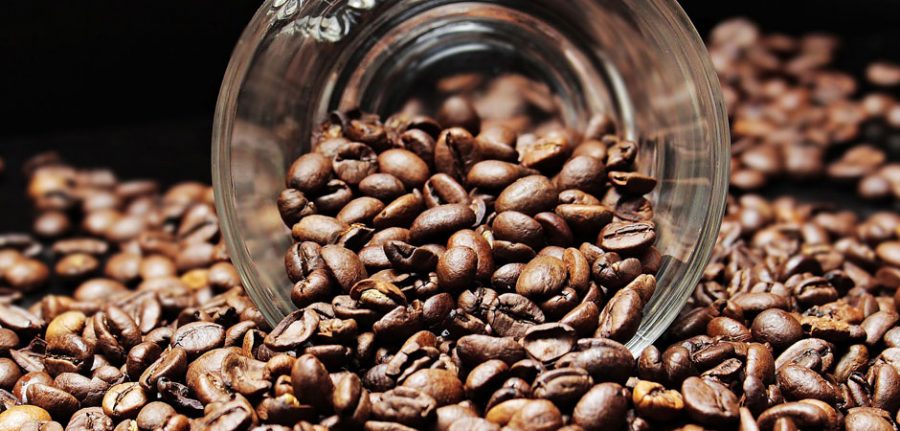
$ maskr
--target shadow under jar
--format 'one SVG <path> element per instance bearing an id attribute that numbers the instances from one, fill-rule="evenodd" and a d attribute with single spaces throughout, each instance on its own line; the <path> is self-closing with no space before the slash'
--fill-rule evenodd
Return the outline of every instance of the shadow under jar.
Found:
<path id="1" fill-rule="evenodd" d="M 236 46 L 221 89 L 214 125 L 212 166 L 217 205 L 228 247 L 250 296 L 273 325 L 295 308 L 290 299 L 291 282 L 285 273 L 283 256 L 292 239 L 280 217 L 275 198 L 284 187 L 285 172 L 295 158 L 310 151 L 310 136 L 330 111 L 357 108 L 386 117 L 446 77 L 470 72 L 493 78 L 513 73 L 544 84 L 552 94 L 557 117 L 570 129 L 584 130 L 593 113 L 605 113 L 613 118 L 620 136 L 639 143 L 638 171 L 656 178 L 659 184 L 649 198 L 654 207 L 657 236 L 656 247 L 664 257 L 657 275 L 657 291 L 645 308 L 643 321 L 628 347 L 636 353 L 657 339 L 672 321 L 696 285 L 717 236 L 726 197 L 729 142 L 726 115 L 717 80 L 702 42 L 686 16 L 674 0 L 507 0 L 463 1 L 439 0 L 266 0 Z"/>

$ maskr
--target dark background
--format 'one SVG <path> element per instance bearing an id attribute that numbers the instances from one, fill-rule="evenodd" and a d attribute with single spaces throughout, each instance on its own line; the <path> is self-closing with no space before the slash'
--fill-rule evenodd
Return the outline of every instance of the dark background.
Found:
<path id="1" fill-rule="evenodd" d="M 0 10 L 0 154 L 7 166 L 0 185 L 0 231 L 26 228 L 30 217 L 25 211 L 10 210 L 26 205 L 22 195 L 25 186 L 19 167 L 28 156 L 51 149 L 80 166 L 109 166 L 126 178 L 154 177 L 169 182 L 187 179 L 209 181 L 209 146 L 212 117 L 218 89 L 232 49 L 243 28 L 261 2 L 257 0 L 162 0 L 150 1 L 94 0 L 72 1 L 7 1 Z M 900 61 L 900 0 L 766 0 L 732 1 L 684 0 L 680 2 L 704 37 L 716 23 L 728 17 L 745 16 L 759 22 L 765 30 L 797 34 L 821 30 L 841 35 L 845 41 L 838 66 L 859 73 L 868 61 L 884 58 Z"/>

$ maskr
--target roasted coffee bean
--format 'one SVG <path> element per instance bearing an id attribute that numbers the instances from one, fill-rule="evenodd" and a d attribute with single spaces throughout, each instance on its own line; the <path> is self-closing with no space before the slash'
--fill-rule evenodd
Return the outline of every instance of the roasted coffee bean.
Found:
<path id="1" fill-rule="evenodd" d="M 478 257 L 475 251 L 468 247 L 462 246 L 448 248 L 448 250 L 438 258 L 436 270 L 439 284 L 444 288 L 452 292 L 463 290 L 471 285 L 475 278 L 478 264 Z"/>
<path id="2" fill-rule="evenodd" d="M 309 153 L 298 158 L 289 168 L 287 174 L 287 187 L 295 189 L 305 193 L 315 194 L 322 190 L 331 178 L 332 174 L 332 165 L 330 160 L 321 154 L 315 153 Z"/>
<path id="3" fill-rule="evenodd" d="M 470 203 L 471 199 L 466 189 L 461 185 L 452 177 L 446 174 L 438 173 L 429 178 L 424 185 L 422 190 L 424 201 L 429 208 L 447 204 L 466 204 Z"/>
<path id="4" fill-rule="evenodd" d="M 60 419 L 67 418 L 80 408 L 80 402 L 73 395 L 55 387 L 39 383 L 35 383 L 27 387 L 26 394 L 28 403 L 44 409 L 52 416 Z"/>
<path id="5" fill-rule="evenodd" d="M 380 172 L 392 175 L 401 181 L 407 189 L 422 187 L 428 179 L 430 175 L 428 165 L 419 156 L 412 152 L 404 149 L 391 149 L 378 154 L 378 167 Z"/>
<path id="6" fill-rule="evenodd" d="M 486 314 L 487 321 L 498 334 L 505 337 L 513 337 L 517 339 L 523 337 L 529 328 L 545 321 L 545 315 L 537 305 L 524 296 L 512 293 L 500 294 L 490 305 Z"/>
<path id="7" fill-rule="evenodd" d="M 580 426 L 587 431 L 597 431 L 609 429 L 620 429 L 624 425 L 628 408 L 628 390 L 616 383 L 601 383 L 594 386 L 578 401 L 572 414 L 572 422 L 576 425 Z"/>
<path id="8" fill-rule="evenodd" d="M 275 350 L 288 350 L 297 348 L 314 334 L 319 325 L 319 318 L 317 314 L 309 309 L 295 311 L 276 326 L 265 338 L 265 344 L 269 347 Z"/>
<path id="9" fill-rule="evenodd" d="M 463 382 L 457 377 L 456 373 L 445 370 L 435 369 L 423 369 L 412 374 L 403 381 L 402 386 L 418 390 L 434 399 L 438 407 L 457 403 L 463 400 L 465 395 Z"/>
<path id="10" fill-rule="evenodd" d="M 495 203 L 496 212 L 511 211 L 516 211 L 532 216 L 538 213 L 550 210 L 554 207 L 557 199 L 557 191 L 548 178 L 540 175 L 531 175 L 519 179 L 508 186 L 499 194 Z"/>
<path id="11" fill-rule="evenodd" d="M 495 238 L 497 239 L 523 243 L 535 249 L 541 247 L 544 242 L 544 234 L 542 226 L 537 220 L 522 213 L 514 211 L 507 211 L 497 214 L 492 223 L 492 230 Z"/>
<path id="12" fill-rule="evenodd" d="M 376 173 L 366 177 L 359 183 L 358 187 L 360 192 L 365 195 L 387 203 L 400 196 L 405 193 L 405 187 L 403 182 L 393 175 L 386 173 Z"/>
<path id="13" fill-rule="evenodd" d="M 550 363 L 573 350 L 576 340 L 575 330 L 567 325 L 555 323 L 548 323 L 529 327 L 522 338 L 523 346 L 528 354 L 536 360 L 546 363 Z"/>
<path id="14" fill-rule="evenodd" d="M 438 172 L 446 174 L 459 181 L 463 180 L 468 167 L 472 164 L 475 147 L 475 139 L 471 132 L 463 128 L 456 127 L 445 130 L 441 133 L 435 145 L 434 154 L 434 162 L 435 168 Z"/>
<path id="15" fill-rule="evenodd" d="M 636 333 L 642 317 L 642 311 L 644 304 L 640 294 L 635 290 L 629 288 L 625 288 L 618 291 L 610 300 L 601 312 L 599 318 L 599 324 L 595 334 L 596 337 L 608 338 L 620 342 L 626 342 Z"/>
<path id="16" fill-rule="evenodd" d="M 112 386 L 104 396 L 102 402 L 102 407 L 105 414 L 113 418 L 134 418 L 149 401 L 149 398 L 144 389 L 139 384 L 132 382 Z"/>
<path id="17" fill-rule="evenodd" d="M 384 204 L 378 199 L 370 197 L 359 197 L 348 202 L 338 213 L 335 218 L 339 221 L 347 225 L 351 225 L 356 223 L 365 224 L 370 224 L 374 217 L 380 213 L 384 208 Z"/>
<path id="18" fill-rule="evenodd" d="M 539 256 L 529 262 L 522 270 L 516 282 L 516 292 L 523 296 L 537 298 L 544 298 L 558 293 L 564 286 L 568 276 L 564 263 L 559 259 L 548 256 Z"/>
<path id="19" fill-rule="evenodd" d="M 656 422 L 665 422 L 676 418 L 682 411 L 684 407 L 684 401 L 681 394 L 675 390 L 666 390 L 664 386 L 658 383 L 641 380 L 635 386 L 632 391 L 632 398 L 636 411 L 640 416 Z"/>
<path id="20" fill-rule="evenodd" d="M 414 243 L 422 243 L 429 240 L 438 239 L 442 237 L 447 237 L 459 230 L 468 228 L 474 225 L 475 221 L 475 214 L 468 206 L 457 204 L 447 204 L 428 209 L 420 214 L 414 219 L 410 228 L 410 240 Z"/>
<path id="21" fill-rule="evenodd" d="M 546 400 L 531 400 L 519 409 L 510 419 L 507 426 L 512 429 L 528 429 L 538 431 L 547 431 L 559 429 L 563 424 L 562 415 L 558 408 L 551 402 Z"/>
<path id="22" fill-rule="evenodd" d="M 378 166 L 377 156 L 372 148 L 363 143 L 355 142 L 349 142 L 340 146 L 332 162 L 332 168 L 335 176 L 350 186 L 356 186 L 366 177 L 377 172 Z"/>
<path id="23" fill-rule="evenodd" d="M 298 358 L 294 363 L 291 373 L 291 380 L 294 390 L 294 395 L 302 402 L 307 403 L 323 411 L 331 410 L 332 396 L 334 389 L 333 383 L 324 365 L 313 355 L 307 354 Z"/>
<path id="24" fill-rule="evenodd" d="M 3 411 L 0 415 L 0 430 L 9 431 L 13 431 L 21 429 L 25 426 L 40 421 L 51 421 L 51 415 L 45 410 L 37 406 L 29 405 L 22 405 L 20 406 L 14 406 Z"/>
<path id="25" fill-rule="evenodd" d="M 593 385 L 593 380 L 585 370 L 577 368 L 560 368 L 540 373 L 535 379 L 533 385 L 533 392 L 535 396 L 547 399 L 560 406 L 572 406 L 586 393 L 590 390 Z"/>
<path id="26" fill-rule="evenodd" d="M 464 364 L 473 366 L 492 359 L 498 359 L 508 364 L 512 364 L 525 357 L 525 351 L 520 344 L 510 337 L 493 337 L 485 335 L 468 335 L 458 339 L 456 347 L 456 353 Z"/>
<path id="27" fill-rule="evenodd" d="M 521 177 L 527 172 L 523 168 L 515 164 L 498 160 L 485 160 L 475 164 L 468 173 L 466 178 L 466 182 L 468 186 L 490 191 L 501 191 Z"/>
<path id="28" fill-rule="evenodd" d="M 91 369 L 94 362 L 94 346 L 83 338 L 77 335 L 71 334 L 67 334 L 53 338 L 46 347 L 47 351 L 44 360 L 44 366 L 51 375 L 58 375 L 65 372 L 84 372 Z"/>
<path id="29" fill-rule="evenodd" d="M 785 311 L 778 309 L 769 309 L 762 312 L 755 317 L 751 327 L 751 331 L 754 338 L 763 342 L 768 342 L 777 350 L 781 350 L 791 345 L 800 340 L 803 336 L 803 330 L 798 320 L 790 314 Z"/>
<path id="30" fill-rule="evenodd" d="M 718 425 L 725 425 L 738 419 L 738 398 L 726 387 L 719 383 L 695 377 L 689 377 L 683 382 L 681 392 L 684 398 L 684 406 L 691 418 L 703 424 Z"/>
<path id="31" fill-rule="evenodd" d="M 597 338 L 579 339 L 573 351 L 564 355 L 556 361 L 556 367 L 567 367 L 582 368 L 588 371 L 596 383 L 607 381 L 625 383 L 635 364 L 634 358 L 625 346 L 612 340 Z"/>
<path id="32" fill-rule="evenodd" d="M 653 224 L 644 222 L 640 223 L 615 222 L 605 226 L 601 231 L 598 238 L 598 244 L 606 250 L 615 252 L 632 253 L 642 251 L 652 244 L 656 238 L 655 228 Z"/>
<path id="33" fill-rule="evenodd" d="M 430 421 L 433 417 L 437 406 L 434 398 L 416 389 L 405 387 L 399 387 L 382 393 L 372 393 L 372 417 L 379 420 L 394 422 L 409 426 L 420 426 Z"/>
<path id="34" fill-rule="evenodd" d="M 490 279 L 494 269 L 494 262 L 490 245 L 484 236 L 478 234 L 473 231 L 467 229 L 459 231 L 451 236 L 447 243 L 448 251 L 456 247 L 465 247 L 474 250 L 477 262 L 475 275 L 478 279 L 485 280 Z"/>

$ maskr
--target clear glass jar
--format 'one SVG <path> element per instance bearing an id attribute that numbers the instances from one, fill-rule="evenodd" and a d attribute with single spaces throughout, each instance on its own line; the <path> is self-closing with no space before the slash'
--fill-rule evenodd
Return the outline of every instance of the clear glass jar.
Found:
<path id="1" fill-rule="evenodd" d="M 450 72 L 475 71 L 491 75 L 514 71 L 544 82 L 556 94 L 563 122 L 580 131 L 594 112 L 611 114 L 625 137 L 640 142 L 639 169 L 660 181 L 652 196 L 658 235 L 656 246 L 665 257 L 657 276 L 659 288 L 647 307 L 639 331 L 627 345 L 636 353 L 651 343 L 669 326 L 695 287 L 715 242 L 725 204 L 728 174 L 729 137 L 727 118 L 717 79 L 704 46 L 688 18 L 673 0 L 266 0 L 248 26 L 234 52 L 220 91 L 214 126 L 212 164 L 217 206 L 225 239 L 248 292 L 268 320 L 275 323 L 295 308 L 290 299 L 291 284 L 283 268 L 283 254 L 292 240 L 279 215 L 275 199 L 283 187 L 285 170 L 296 157 L 309 151 L 309 134 L 331 110 L 357 107 L 383 115 L 392 113 L 419 83 Z"/>

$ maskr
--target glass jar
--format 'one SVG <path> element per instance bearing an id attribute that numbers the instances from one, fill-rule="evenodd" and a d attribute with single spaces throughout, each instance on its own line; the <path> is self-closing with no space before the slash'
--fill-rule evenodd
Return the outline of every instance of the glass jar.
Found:
<path id="1" fill-rule="evenodd" d="M 222 84 L 215 117 L 212 165 L 217 207 L 228 248 L 248 292 L 266 318 L 274 324 L 295 308 L 290 299 L 291 283 L 284 272 L 283 257 L 292 240 L 278 213 L 276 198 L 284 186 L 284 173 L 294 159 L 310 150 L 309 136 L 330 110 L 356 108 L 388 116 L 420 85 L 451 73 L 474 72 L 495 76 L 512 71 L 546 84 L 556 96 L 560 116 L 568 127 L 583 131 L 592 113 L 605 112 L 613 117 L 623 137 L 639 142 L 639 170 L 658 179 L 658 186 L 650 198 L 654 205 L 658 250 L 665 256 L 657 275 L 658 289 L 646 308 L 638 333 L 627 345 L 636 353 L 659 337 L 677 315 L 697 283 L 714 245 L 724 208 L 728 178 L 729 138 L 727 118 L 717 79 L 704 46 L 688 18 L 674 0 L 266 0 L 237 44 Z"/>

